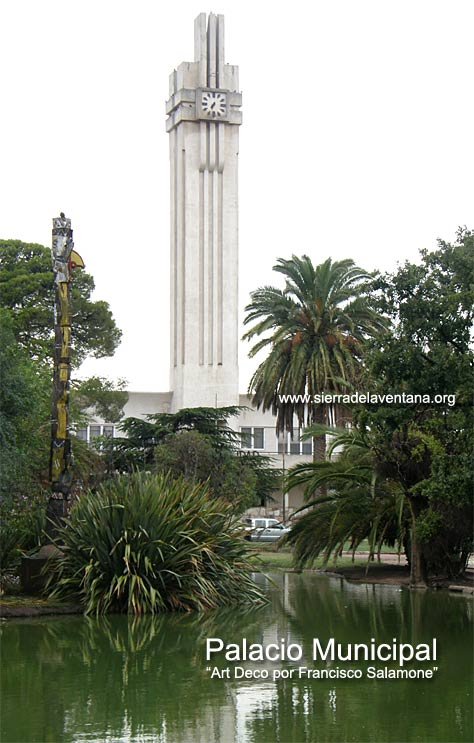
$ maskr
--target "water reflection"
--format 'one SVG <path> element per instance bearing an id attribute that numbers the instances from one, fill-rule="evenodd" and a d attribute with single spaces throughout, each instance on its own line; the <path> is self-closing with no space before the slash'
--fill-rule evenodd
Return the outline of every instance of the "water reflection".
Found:
<path id="1" fill-rule="evenodd" d="M 97 619 L 78 617 L 3 622 L 2 630 L 2 743 L 37 741 L 155 741 L 161 743 L 263 742 L 336 741 L 466 741 L 472 739 L 471 712 L 472 603 L 464 598 L 440 593 L 402 591 L 396 587 L 352 585 L 336 578 L 306 574 L 280 574 L 273 577 L 273 583 L 260 574 L 257 578 L 269 593 L 270 604 L 259 611 L 221 610 L 213 614 L 133 618 L 114 616 Z M 306 648 L 306 665 L 310 665 L 312 638 L 316 635 L 323 642 L 334 636 L 341 643 L 379 641 L 428 642 L 436 635 L 439 646 L 439 672 L 433 680 L 297 680 L 211 679 L 204 660 L 205 638 L 221 637 L 228 642 L 270 642 L 281 641 L 300 643 Z M 237 665 L 274 669 L 273 663 Z M 215 664 L 226 668 L 225 659 Z"/>

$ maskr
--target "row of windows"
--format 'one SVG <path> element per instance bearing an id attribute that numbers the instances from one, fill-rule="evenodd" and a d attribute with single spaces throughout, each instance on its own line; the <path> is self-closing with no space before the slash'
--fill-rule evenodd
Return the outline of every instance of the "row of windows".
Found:
<path id="1" fill-rule="evenodd" d="M 281 454 L 306 455 L 312 455 L 313 451 L 313 446 L 312 441 L 301 441 L 299 436 L 293 438 L 287 433 L 278 437 L 275 441 L 275 448 L 267 447 L 267 451 L 277 451 Z M 241 449 L 265 450 L 265 427 L 241 427 L 240 431 L 241 435 Z M 266 431 L 276 431 L 271 428 Z"/>
<path id="2" fill-rule="evenodd" d="M 264 427 L 241 427 L 240 431 L 241 433 L 241 448 L 246 449 L 264 449 Z"/>
<path id="3" fill-rule="evenodd" d="M 112 438 L 115 434 L 114 425 L 110 424 L 91 424 L 88 426 L 77 430 L 75 435 L 78 439 L 89 442 L 101 436 Z"/>
<path id="4" fill-rule="evenodd" d="M 292 439 L 289 433 L 273 439 L 275 435 L 275 429 L 260 427 L 241 427 L 240 431 L 241 437 L 241 448 L 251 450 L 262 450 L 267 449 L 267 451 L 296 455 L 312 455 L 313 450 L 312 441 L 301 442 L 297 436 Z M 113 438 L 116 432 L 113 424 L 91 424 L 86 427 L 81 428 L 76 431 L 76 437 L 84 441 L 89 442 L 100 437 L 108 437 Z M 267 448 L 265 445 L 265 434 L 267 434 Z"/>
<path id="5" fill-rule="evenodd" d="M 304 441 L 300 441 L 299 438 L 292 439 L 289 433 L 280 437 L 278 441 L 278 453 L 282 453 L 296 455 L 312 455 L 313 451 L 313 444 L 312 440 Z"/>

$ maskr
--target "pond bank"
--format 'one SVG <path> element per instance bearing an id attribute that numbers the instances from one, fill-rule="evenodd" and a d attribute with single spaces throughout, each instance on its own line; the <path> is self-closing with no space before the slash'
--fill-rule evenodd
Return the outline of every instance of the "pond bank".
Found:
<path id="1" fill-rule="evenodd" d="M 353 583 L 377 584 L 409 586 L 409 570 L 407 566 L 398 566 L 388 561 L 388 563 L 384 563 L 374 571 L 371 565 L 369 573 L 366 573 L 366 566 L 343 567 L 316 571 L 341 576 Z M 453 583 L 448 580 L 439 580 L 432 583 L 428 588 L 438 590 L 448 590 L 452 592 L 467 594 L 474 594 L 474 571 L 468 570 L 465 577 L 457 580 Z"/>
<path id="2" fill-rule="evenodd" d="M 80 605 L 68 604 L 43 598 L 36 596 L 16 595 L 0 596 L 0 618 L 10 618 L 31 617 L 53 615 L 64 615 L 83 614 L 83 609 Z"/>
<path id="3" fill-rule="evenodd" d="M 308 572 L 318 572 L 342 577 L 351 582 L 356 583 L 409 586 L 409 570 L 405 557 L 390 553 L 382 553 L 380 562 L 376 561 L 370 563 L 368 571 L 367 566 L 368 553 L 357 553 L 353 562 L 351 553 L 344 553 L 337 563 L 324 567 L 322 560 L 316 561 L 315 567 L 299 570 L 294 568 L 292 554 L 288 552 L 273 552 L 269 550 L 255 551 L 256 560 L 263 570 L 271 568 L 287 571 Z M 469 568 L 464 577 L 451 582 L 446 580 L 440 580 L 434 583 L 430 588 L 447 590 L 459 593 L 474 594 L 474 570 Z"/>
<path id="4" fill-rule="evenodd" d="M 343 555 L 338 564 L 327 567 L 307 568 L 301 571 L 293 567 L 292 553 L 286 552 L 275 552 L 268 550 L 255 550 L 255 566 L 264 572 L 269 569 L 276 569 L 287 572 L 316 572 L 343 578 L 352 583 L 409 586 L 409 570 L 405 560 L 399 562 L 393 554 L 381 555 L 381 562 L 372 562 L 367 573 L 367 555 L 359 552 L 354 563 L 350 555 Z M 20 595 L 0 595 L 0 618 L 14 618 L 56 615 L 66 615 L 83 614 L 83 609 L 80 605 L 61 602 L 35 596 Z M 465 577 L 454 582 L 441 581 L 430 587 L 465 594 L 474 594 L 474 569 L 467 569 Z"/>

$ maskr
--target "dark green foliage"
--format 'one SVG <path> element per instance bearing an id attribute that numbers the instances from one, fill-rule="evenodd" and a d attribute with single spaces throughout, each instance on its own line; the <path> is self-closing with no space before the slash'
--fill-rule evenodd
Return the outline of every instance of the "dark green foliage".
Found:
<path id="1" fill-rule="evenodd" d="M 240 434 L 230 428 L 228 420 L 239 412 L 240 408 L 231 406 L 222 408 L 200 408 L 184 409 L 174 414 L 163 414 L 149 415 L 146 420 L 128 418 L 121 422 L 121 428 L 128 435 L 105 444 L 113 467 L 121 472 L 144 468 L 164 472 L 170 471 L 174 476 L 183 476 L 193 482 L 209 482 L 210 489 L 213 494 L 232 502 L 236 511 L 241 511 L 250 506 L 262 504 L 271 498 L 273 492 L 278 488 L 281 472 L 273 468 L 269 459 L 256 452 L 248 453 L 240 450 Z"/>
<path id="2" fill-rule="evenodd" d="M 473 504 L 474 484 L 473 433 L 472 428 L 458 431 L 440 446 L 438 440 L 431 450 L 431 465 L 429 476 L 414 487 L 413 492 L 422 499 L 425 506 L 418 515 L 417 524 L 417 532 L 423 546 L 423 551 L 428 573 L 435 575 L 444 575 L 455 577 L 464 572 L 473 549 Z"/>
<path id="3" fill-rule="evenodd" d="M 0 589 L 8 585 L 10 576 L 17 571 L 21 555 L 26 551 L 39 547 L 43 534 L 48 496 L 47 491 L 39 488 L 31 491 L 26 495 L 22 495 L 17 492 L 9 494 L 5 494 L 0 497 Z"/>
<path id="4" fill-rule="evenodd" d="M 262 596 L 250 577 L 251 568 L 247 560 L 246 543 L 241 537 L 230 506 L 222 500 L 210 498 L 206 487 L 162 476 L 136 473 L 121 477 L 102 486 L 98 493 L 83 495 L 73 508 L 69 522 L 60 535 L 64 557 L 53 563 L 53 596 L 73 596 L 79 599 L 88 613 L 124 612 L 134 614 L 210 609 L 234 602 L 261 602 Z"/>
<path id="5" fill-rule="evenodd" d="M 51 251 L 46 247 L 32 243 L 24 243 L 18 240 L 0 240 L 0 305 L 10 311 L 13 321 L 13 329 L 16 340 L 34 359 L 52 359 L 53 339 L 53 307 L 54 293 Z M 117 327 L 107 302 L 101 300 L 91 301 L 91 295 L 94 289 L 94 279 L 86 271 L 77 269 L 74 273 L 72 289 L 74 352 L 73 364 L 78 367 L 86 356 L 102 357 L 112 355 L 120 342 L 121 332 Z"/>
<path id="6" fill-rule="evenodd" d="M 183 477 L 194 484 L 208 482 L 210 493 L 233 504 L 234 511 L 242 511 L 253 503 L 255 498 L 256 476 L 252 468 L 247 466 L 244 461 L 227 448 L 215 448 L 213 437 L 191 430 L 183 430 L 177 433 L 169 435 L 155 450 L 154 470 L 163 474 L 170 473 L 173 478 Z"/>
<path id="7" fill-rule="evenodd" d="M 40 245 L 0 239 L 0 499 L 2 535 L 5 545 L 13 545 L 7 551 L 13 557 L 18 556 L 20 549 L 27 549 L 37 544 L 44 515 L 44 492 L 49 488 L 48 475 L 51 421 L 54 286 L 50 250 Z M 103 356 L 114 351 L 121 338 L 106 302 L 91 302 L 90 296 L 94 286 L 92 276 L 78 270 L 74 273 L 73 296 L 73 337 L 77 364 L 88 354 Z M 121 389 L 117 392 L 109 382 L 95 378 L 83 384 L 82 394 L 75 400 L 72 392 L 71 421 L 81 423 L 81 405 L 94 407 L 101 412 L 107 410 L 118 417 L 126 395 Z M 99 457 L 78 442 L 74 442 L 76 483 L 89 484 L 103 471 Z M 29 522 L 28 507 L 32 511 Z M 3 560 L 8 560 L 4 551 Z"/>
<path id="8" fill-rule="evenodd" d="M 217 448 L 231 447 L 240 441 L 239 435 L 228 425 L 228 419 L 239 414 L 242 409 L 240 406 L 226 406 L 228 407 L 212 408 L 200 407 L 183 409 L 175 413 L 165 413 L 153 415 L 150 419 L 170 433 L 176 433 L 185 430 L 194 430 L 209 437 Z"/>
<path id="9" fill-rule="evenodd" d="M 127 435 L 123 438 L 117 437 L 113 443 L 115 467 L 120 471 L 128 471 L 145 466 L 151 465 L 154 461 L 155 447 L 171 435 L 183 431 L 195 431 L 206 436 L 216 450 L 227 449 L 232 449 L 240 439 L 238 434 L 231 429 L 227 422 L 228 418 L 237 414 L 240 408 L 231 406 L 222 408 L 201 408 L 183 409 L 173 414 L 164 413 L 147 415 L 145 420 L 130 417 L 122 420 L 120 428 Z"/>
<path id="10" fill-rule="evenodd" d="M 0 497 L 23 494 L 39 487 L 47 471 L 49 452 L 51 379 L 49 370 L 44 366 L 32 362 L 25 350 L 18 346 L 14 337 L 11 317 L 8 312 L 0 308 L 0 451 Z"/>
<path id="11" fill-rule="evenodd" d="M 146 415 L 146 420 L 130 417 L 122 421 L 121 428 L 126 435 L 125 439 L 116 441 L 117 447 L 121 450 L 137 451 L 144 452 L 139 458 L 153 459 L 153 448 L 171 434 L 193 430 L 210 438 L 217 449 L 234 447 L 240 439 L 237 433 L 231 429 L 227 422 L 228 418 L 238 414 L 240 407 L 229 406 L 221 408 L 197 408 L 183 409 L 175 413 L 163 413 Z"/>
<path id="12" fill-rule="evenodd" d="M 387 416 L 388 426 L 419 422 L 435 433 L 441 429 L 456 430 L 464 427 L 463 417 L 472 411 L 473 376 L 472 333 L 474 318 L 474 233 L 465 229 L 459 229 L 455 245 L 438 240 L 438 250 L 431 253 L 422 250 L 420 264 L 405 263 L 395 274 L 379 277 L 375 286 L 381 292 L 378 301 L 380 309 L 392 319 L 392 330 L 371 350 L 369 366 L 373 382 L 386 393 L 401 392 L 434 396 L 439 394 L 456 395 L 456 405 L 427 403 L 414 406 L 382 407 L 378 409 L 379 417 Z"/>
<path id="13" fill-rule="evenodd" d="M 216 453 L 209 440 L 206 436 L 195 431 L 183 431 L 177 434 L 170 434 L 155 450 L 155 456 L 154 465 L 157 472 L 164 474 L 168 472 L 175 478 L 183 477 L 187 480 L 194 483 L 203 482 L 207 479 L 216 462 Z"/>
<path id="14" fill-rule="evenodd" d="M 256 479 L 255 490 L 256 498 L 251 505 L 260 506 L 265 506 L 274 500 L 275 493 L 281 489 L 283 473 L 282 470 L 273 466 L 271 458 L 255 451 L 242 451 L 239 456 L 243 464 L 254 472 Z"/>
<path id="15" fill-rule="evenodd" d="M 464 354 L 469 350 L 474 310 L 474 232 L 465 228 L 459 228 L 454 245 L 438 239 L 438 250 L 431 252 L 420 250 L 421 262 L 417 264 L 406 262 L 394 275 L 386 274 L 377 280 L 375 287 L 382 291 L 379 301 L 380 308 L 394 320 L 400 320 L 402 324 L 395 333 L 396 337 L 411 340 L 418 354 L 425 351 L 433 353 L 436 348 L 448 355 L 451 350 Z"/>
<path id="16" fill-rule="evenodd" d="M 93 415 L 109 423 L 117 423 L 123 416 L 123 409 L 128 400 L 128 394 L 125 389 L 126 384 L 124 380 L 119 380 L 116 384 L 105 378 L 94 376 L 82 381 L 72 382 L 74 407 L 77 409 L 76 418 L 79 417 L 81 411 L 88 410 L 88 418 Z"/>
<path id="17" fill-rule="evenodd" d="M 0 524 L 1 531 L 0 544 L 0 570 L 3 575 L 16 565 L 22 550 L 34 547 L 38 542 L 43 524 L 46 503 L 45 490 L 49 451 L 49 405 L 50 375 L 48 370 L 33 363 L 26 352 L 17 345 L 13 334 L 11 317 L 5 310 L 0 309 Z"/>
<path id="18" fill-rule="evenodd" d="M 474 432 L 472 331 L 474 316 L 474 233 L 464 228 L 458 230 L 456 244 L 438 241 L 438 250 L 431 252 L 422 251 L 420 265 L 405 263 L 395 274 L 381 277 L 377 285 L 383 292 L 380 301 L 381 307 L 394 321 L 393 328 L 380 347 L 372 350 L 367 361 L 376 391 L 427 394 L 432 400 L 411 405 L 371 406 L 358 412 L 356 418 L 359 429 L 370 430 L 374 448 L 379 452 L 379 468 L 389 476 L 396 477 L 412 507 L 415 521 L 414 538 L 419 542 L 426 574 L 454 577 L 464 570 L 472 545 L 472 513 Z M 451 396 L 449 400 L 435 403 L 438 394 Z"/>
<path id="19" fill-rule="evenodd" d="M 379 277 L 374 286 L 380 291 L 378 298 L 379 309 L 390 317 L 393 326 L 367 350 L 364 390 L 383 395 L 398 394 L 428 396 L 410 403 L 370 404 L 352 409 L 355 434 L 365 441 L 369 455 L 368 464 L 375 482 L 389 488 L 389 493 L 401 494 L 404 507 L 399 509 L 404 535 L 398 534 L 404 541 L 411 563 L 412 583 L 422 583 L 429 577 L 453 578 L 464 572 L 472 547 L 472 515 L 474 430 L 472 329 L 474 316 L 474 233 L 461 228 L 454 245 L 439 240 L 438 249 L 432 253 L 422 252 L 420 265 L 405 263 L 395 274 Z M 322 481 L 332 488 L 334 520 L 327 531 L 331 534 L 344 529 L 351 506 L 337 509 L 336 502 L 345 499 L 347 484 L 327 477 L 346 461 L 345 452 L 340 462 L 318 468 L 294 471 L 293 482 L 306 476 L 310 492 Z M 292 536 L 296 543 L 310 521 L 319 529 L 318 544 L 322 545 L 324 540 L 323 519 L 331 507 L 327 503 L 305 519 Z M 373 503 L 375 510 L 370 509 L 367 490 L 359 495 L 362 502 L 367 502 L 367 518 L 375 530 L 378 508 L 384 504 L 376 489 L 371 492 L 379 503 Z M 306 530 L 297 547 L 302 558 L 313 554 Z M 445 395 L 445 400 L 436 400 L 436 395 Z M 354 510 L 354 526 L 359 521 Z"/>

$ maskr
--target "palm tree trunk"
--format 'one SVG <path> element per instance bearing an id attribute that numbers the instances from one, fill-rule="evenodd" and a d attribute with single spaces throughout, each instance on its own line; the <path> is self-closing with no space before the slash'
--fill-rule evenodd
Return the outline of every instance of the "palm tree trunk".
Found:
<path id="1" fill-rule="evenodd" d="M 350 410 L 346 407 L 338 403 L 335 406 L 335 415 L 334 415 L 336 427 L 340 428 L 344 428 L 347 424 L 351 422 L 352 418 Z"/>
<path id="2" fill-rule="evenodd" d="M 313 461 L 316 462 L 325 460 L 326 456 L 326 436 L 324 435 L 318 435 L 313 437 Z M 316 407 L 313 420 L 315 424 L 324 425 L 326 421 L 326 412 L 324 407 L 321 405 Z"/>
<path id="3" fill-rule="evenodd" d="M 326 458 L 326 436 L 324 434 L 313 437 L 313 462 L 324 461 Z M 321 425 L 326 423 L 327 412 L 324 406 L 320 405 L 316 409 L 314 413 L 314 423 Z M 323 497 L 327 495 L 327 489 L 326 485 L 322 485 L 318 488 L 317 495 Z"/>

